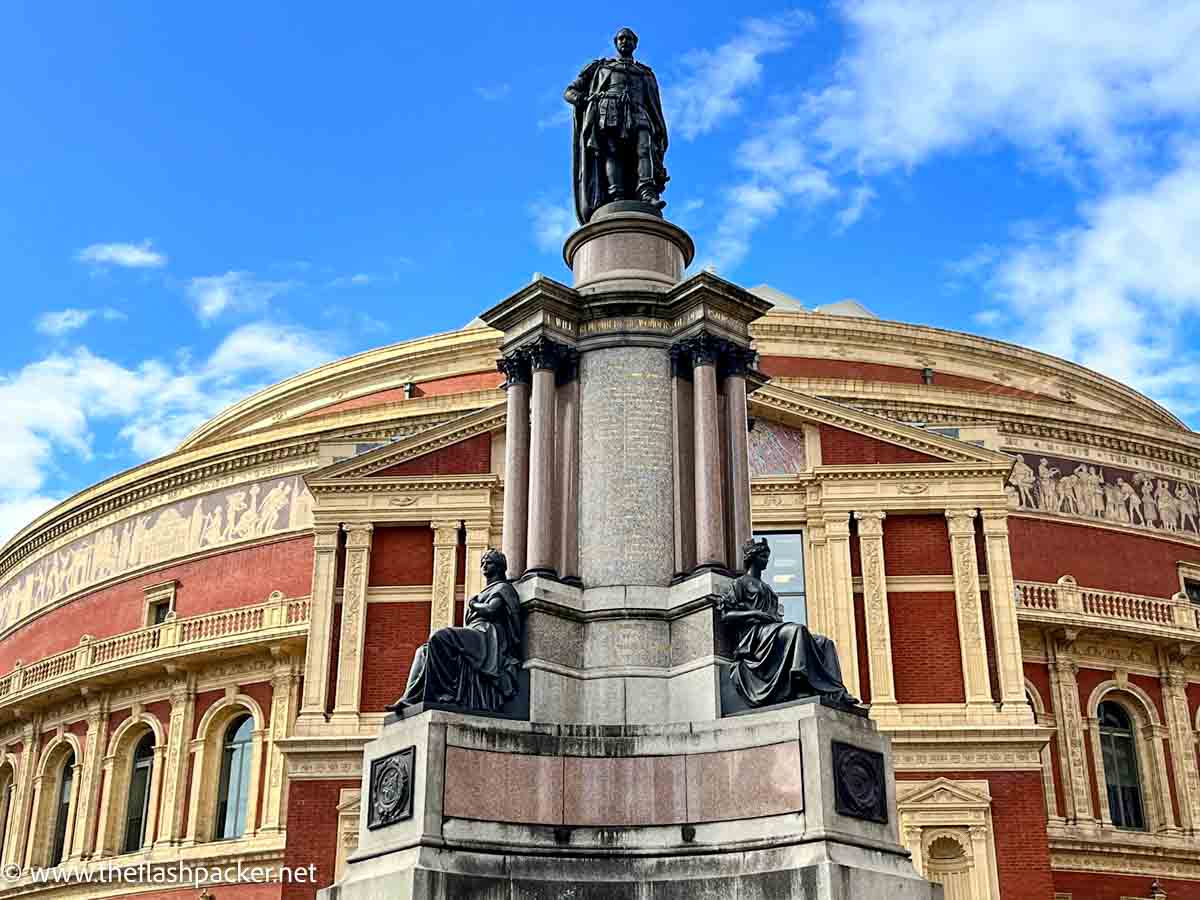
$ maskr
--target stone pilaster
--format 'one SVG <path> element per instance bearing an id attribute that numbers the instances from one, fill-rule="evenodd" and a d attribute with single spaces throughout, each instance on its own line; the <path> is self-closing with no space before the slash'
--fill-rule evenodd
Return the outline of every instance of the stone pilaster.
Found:
<path id="1" fill-rule="evenodd" d="M 10 817 L 12 825 L 5 837 L 5 859 L 7 863 L 24 867 L 31 840 L 32 813 L 35 797 L 35 780 L 40 753 L 41 716 L 35 716 L 22 727 L 22 751 L 17 789 Z"/>
<path id="2" fill-rule="evenodd" d="M 186 787 L 190 760 L 189 756 L 195 712 L 195 683 L 193 675 L 185 674 L 173 683 L 170 694 L 170 716 L 168 728 L 166 753 L 164 761 L 161 812 L 158 824 L 158 846 L 177 845 L 185 837 L 184 824 L 186 813 Z"/>
<path id="3" fill-rule="evenodd" d="M 892 651 L 890 637 L 890 626 L 883 544 L 883 523 L 886 514 L 882 511 L 856 511 L 862 569 L 864 608 L 872 705 L 896 703 Z"/>
<path id="4" fill-rule="evenodd" d="M 361 690 L 367 609 L 367 593 L 373 525 L 353 522 L 342 526 L 347 533 L 345 570 L 336 690 L 333 717 L 357 720 Z"/>
<path id="5" fill-rule="evenodd" d="M 1090 787 L 1083 735 L 1083 719 L 1080 708 L 1077 675 L 1078 667 L 1073 660 L 1056 657 L 1050 671 L 1060 753 L 1063 769 L 1064 793 L 1064 809 L 1069 824 L 1094 824 L 1095 818 L 1091 808 Z"/>
<path id="6" fill-rule="evenodd" d="M 983 613 L 976 552 L 974 520 L 976 513 L 974 509 L 948 509 L 945 513 L 949 526 L 953 572 L 955 585 L 956 607 L 966 700 L 968 704 L 990 705 L 992 701 L 989 679 Z"/>
<path id="7" fill-rule="evenodd" d="M 828 635 L 834 632 L 834 623 L 829 607 L 827 564 L 828 548 L 824 518 L 821 513 L 809 510 L 805 532 L 807 558 L 805 570 L 806 586 L 806 623 L 811 630 L 820 634 Z"/>
<path id="8" fill-rule="evenodd" d="M 704 334 L 688 342 L 692 359 L 695 486 L 696 561 L 698 566 L 723 568 L 727 566 L 722 485 L 720 436 L 717 385 L 717 366 L 722 347 L 720 342 Z"/>
<path id="9" fill-rule="evenodd" d="M 266 748 L 266 771 L 263 795 L 263 812 L 260 833 L 277 833 L 285 830 L 286 762 L 281 743 L 289 734 L 290 726 L 295 714 L 294 704 L 296 692 L 295 688 L 299 678 L 295 663 L 289 656 L 278 655 L 272 671 L 272 701 Z"/>
<path id="10" fill-rule="evenodd" d="M 301 716 L 312 721 L 323 723 L 328 701 L 328 681 L 330 660 L 339 528 L 335 525 L 318 525 L 314 530 L 314 556 L 308 639 L 306 650 L 305 677 Z"/>
<path id="11" fill-rule="evenodd" d="M 831 634 L 837 646 L 845 685 L 851 694 L 861 697 L 861 682 L 859 674 L 850 547 L 850 526 L 849 513 L 827 513 L 825 517 L 827 568 L 829 579 L 827 583 L 827 594 L 830 606 L 829 611 L 833 628 Z"/>
<path id="12" fill-rule="evenodd" d="M 1015 589 L 1008 535 L 1007 511 L 1002 509 L 982 510 L 983 530 L 989 582 L 989 600 L 991 606 L 1000 693 L 1004 711 L 1021 711 L 1026 709 L 1023 667 L 1015 599 Z"/>
<path id="13" fill-rule="evenodd" d="M 491 544 L 491 536 L 490 523 L 486 521 L 466 521 L 464 525 L 466 534 L 465 585 L 465 597 L 469 598 L 479 593 L 486 585 L 481 569 L 483 555 Z"/>
<path id="14" fill-rule="evenodd" d="M 561 539 L 555 527 L 555 493 L 556 469 L 554 456 L 556 423 L 556 372 L 565 355 L 566 347 L 542 337 L 525 350 L 532 369 L 531 377 L 528 526 L 526 571 L 556 578 Z"/>
<path id="15" fill-rule="evenodd" d="M 77 860 L 92 855 L 95 845 L 93 827 L 97 819 L 103 776 L 103 760 L 106 752 L 108 729 L 108 704 L 106 695 L 88 697 L 87 731 L 84 739 L 83 756 L 83 765 L 79 790 L 80 801 L 76 816 L 84 826 L 77 830 L 74 846 L 69 849 L 70 857 Z"/>
<path id="16" fill-rule="evenodd" d="M 518 578 L 525 571 L 529 500 L 530 448 L 530 391 L 531 373 L 528 361 L 522 354 L 511 354 L 497 364 L 506 376 L 505 388 L 507 400 L 505 462 L 503 548 L 509 565 L 510 578 Z"/>
<path id="17" fill-rule="evenodd" d="M 734 558 L 729 561 L 732 568 L 740 568 L 741 560 L 737 558 L 743 545 L 752 536 L 750 480 L 747 429 L 746 376 L 756 357 L 754 351 L 730 348 L 726 356 L 724 371 L 725 407 L 727 422 L 730 497 L 728 499 L 729 519 L 731 531 L 731 544 L 734 549 Z"/>
<path id="18" fill-rule="evenodd" d="M 1186 688 L 1186 673 L 1176 665 L 1172 665 L 1160 676 L 1175 779 L 1180 803 L 1180 824 L 1183 829 L 1193 835 L 1200 833 L 1200 774 L 1197 770 L 1196 735 L 1192 728 Z"/>
<path id="19" fill-rule="evenodd" d="M 454 624 L 455 580 L 457 561 L 459 523 L 455 521 L 436 521 L 431 523 L 434 534 L 434 555 L 430 633 Z"/>

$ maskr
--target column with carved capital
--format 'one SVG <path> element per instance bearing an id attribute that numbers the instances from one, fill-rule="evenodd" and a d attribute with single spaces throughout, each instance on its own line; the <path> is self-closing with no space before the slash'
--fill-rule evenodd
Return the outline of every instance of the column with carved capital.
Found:
<path id="1" fill-rule="evenodd" d="M 695 489 L 696 566 L 723 568 L 727 567 L 722 482 L 717 373 L 718 363 L 725 343 L 704 333 L 686 341 L 692 358 Z"/>
<path id="2" fill-rule="evenodd" d="M 984 509 L 982 515 L 989 584 L 989 598 L 992 616 L 1000 693 L 1004 712 L 1021 712 L 1028 709 L 1025 699 L 1024 675 L 1015 598 L 1015 589 L 1008 535 L 1007 509 Z"/>
<path id="3" fill-rule="evenodd" d="M 290 725 L 295 714 L 294 704 L 296 692 L 295 688 L 299 677 L 295 660 L 272 647 L 274 658 L 271 683 L 272 699 L 266 747 L 266 771 L 263 798 L 262 824 L 258 833 L 276 833 L 285 830 L 286 776 L 286 762 L 281 743 L 289 734 Z"/>
<path id="4" fill-rule="evenodd" d="M 308 639 L 306 653 L 304 691 L 301 713 L 302 718 L 323 724 L 328 698 L 328 681 L 332 636 L 332 629 L 339 529 L 338 525 L 319 525 L 314 528 L 314 555 Z"/>
<path id="5" fill-rule="evenodd" d="M 1057 656 L 1050 669 L 1054 706 L 1063 772 L 1065 796 L 1064 805 L 1068 824 L 1094 824 L 1095 818 L 1091 808 L 1090 787 L 1084 744 L 1084 723 L 1080 708 L 1077 675 L 1078 667 L 1073 660 Z"/>
<path id="6" fill-rule="evenodd" d="M 807 515 L 807 526 L 804 533 L 806 557 L 805 562 L 806 625 L 815 633 L 828 635 L 834 631 L 832 616 L 829 611 L 828 592 L 827 540 L 823 514 L 810 506 Z"/>
<path id="7" fill-rule="evenodd" d="M 557 427 L 555 446 L 558 463 L 556 482 L 555 520 L 559 545 L 558 552 L 558 575 L 567 583 L 580 583 L 579 545 L 578 534 L 579 501 L 579 398 L 578 353 L 567 353 L 558 371 L 557 406 Z"/>
<path id="8" fill-rule="evenodd" d="M 498 366 L 506 377 L 504 388 L 507 397 L 504 491 L 503 551 L 507 559 L 510 579 L 519 577 L 525 571 L 528 520 L 530 457 L 530 392 L 531 372 L 528 358 L 522 353 L 512 353 L 500 360 Z"/>
<path id="9" fill-rule="evenodd" d="M 970 852 L 973 864 L 971 878 L 973 885 L 973 896 L 982 898 L 994 896 L 990 874 L 991 870 L 990 859 L 991 855 L 988 841 L 990 830 L 986 825 L 970 825 L 968 830 L 970 846 Z"/>
<path id="10" fill-rule="evenodd" d="M 103 760 L 106 751 L 109 714 L 107 695 L 101 694 L 87 697 L 87 728 L 83 751 L 83 766 L 79 791 L 80 804 L 75 815 L 82 826 L 76 830 L 74 846 L 69 849 L 70 857 L 77 860 L 91 855 L 94 849 L 94 828 L 98 815 L 103 772 Z"/>
<path id="11" fill-rule="evenodd" d="M 992 698 L 989 679 L 984 623 L 975 539 L 975 509 L 949 509 L 944 512 L 949 525 L 953 574 L 955 586 L 956 608 L 966 700 L 968 704 L 992 705 Z"/>
<path id="12" fill-rule="evenodd" d="M 566 354 L 566 347 L 545 338 L 540 338 L 525 349 L 532 370 L 531 378 L 528 523 L 527 554 L 525 572 L 556 578 L 558 574 L 557 567 L 561 540 L 555 525 L 555 491 L 556 373 Z"/>
<path id="13" fill-rule="evenodd" d="M 729 347 L 723 362 L 726 419 L 727 423 L 730 496 L 728 502 L 729 522 L 734 558 L 730 560 L 731 568 L 741 568 L 740 554 L 742 546 L 752 536 L 750 478 L 748 452 L 746 387 L 747 375 L 754 366 L 757 354 L 748 348 Z"/>
<path id="14" fill-rule="evenodd" d="M 367 608 L 367 599 L 373 526 L 368 523 L 350 523 L 342 526 L 347 535 L 345 572 L 337 676 L 333 717 L 357 722 L 360 703 Z"/>
<path id="15" fill-rule="evenodd" d="M 22 748 L 17 790 L 9 817 L 12 824 L 5 835 L 5 859 L 7 863 L 25 867 L 30 841 L 31 822 L 34 796 L 34 785 L 40 754 L 41 717 L 36 715 L 23 726 L 21 734 Z"/>
<path id="16" fill-rule="evenodd" d="M 866 635 L 871 689 L 871 701 L 873 705 L 896 703 L 883 543 L 883 523 L 886 514 L 882 511 L 860 511 L 855 513 L 858 528 L 862 573 Z"/>
<path id="17" fill-rule="evenodd" d="M 832 629 L 830 634 L 837 646 L 844 683 L 851 694 L 861 697 L 861 682 L 859 672 L 850 549 L 850 516 L 848 512 L 830 512 L 825 515 L 827 592 Z"/>
<path id="18" fill-rule="evenodd" d="M 160 817 L 158 825 L 157 846 L 177 845 L 185 836 L 184 822 L 186 817 L 187 782 L 190 760 L 189 748 L 191 743 L 195 709 L 195 676 L 185 672 L 173 682 L 170 692 L 170 717 L 168 727 Z"/>
<path id="19" fill-rule="evenodd" d="M 434 551 L 430 630 L 431 634 L 441 628 L 454 625 L 455 577 L 457 566 L 457 559 L 459 524 L 457 521 L 435 521 L 430 523 L 434 533 Z"/>
<path id="20" fill-rule="evenodd" d="M 1200 833 L 1200 773 L 1197 769 L 1196 734 L 1192 728 L 1188 698 L 1186 692 L 1187 679 L 1185 671 L 1175 663 L 1171 663 L 1166 671 L 1160 675 L 1175 778 L 1180 804 L 1180 825 L 1187 832 L 1193 835 Z"/>

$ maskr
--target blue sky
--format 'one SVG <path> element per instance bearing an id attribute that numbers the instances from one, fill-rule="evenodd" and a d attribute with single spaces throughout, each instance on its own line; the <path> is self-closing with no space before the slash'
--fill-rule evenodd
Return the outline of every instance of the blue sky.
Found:
<path id="1" fill-rule="evenodd" d="M 611 53 L 611 33 L 628 24 L 642 35 L 638 55 L 659 73 L 672 136 L 667 215 L 693 232 L 703 264 L 746 286 L 767 282 L 813 305 L 854 297 L 885 318 L 940 325 L 1018 341 L 1077 360 L 1135 385 L 1193 422 L 1198 421 L 1196 314 L 1200 304 L 1200 4 L 1143 0 L 1010 2 L 693 3 L 688 6 L 611 2 L 599 18 L 533 0 L 520 4 L 255 4 L 11 3 L 1 6 L 0 265 L 9 339 L 0 348 L 0 412 L 8 425 L 0 450 L 0 539 L 75 490 L 170 449 L 197 424 L 254 389 L 334 357 L 460 325 L 540 272 L 566 281 L 559 248 L 570 227 L 569 124 L 560 92 L 588 59 Z"/>

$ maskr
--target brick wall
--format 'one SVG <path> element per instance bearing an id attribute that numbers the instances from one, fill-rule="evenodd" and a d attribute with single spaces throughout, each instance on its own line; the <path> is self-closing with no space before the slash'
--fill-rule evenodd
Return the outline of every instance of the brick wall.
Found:
<path id="1" fill-rule="evenodd" d="M 889 515 L 883 522 L 884 556 L 887 576 L 924 575 L 949 575 L 953 573 L 948 525 L 944 515 Z"/>
<path id="2" fill-rule="evenodd" d="M 358 780 L 340 780 L 320 781 L 298 780 L 289 784 L 287 819 L 287 844 L 285 854 L 285 866 L 297 868 L 315 865 L 317 873 L 316 885 L 298 884 L 284 885 L 280 897 L 284 900 L 315 900 L 317 889 L 330 885 L 334 881 L 338 835 L 337 820 L 337 808 L 341 789 L 361 787 Z"/>
<path id="3" fill-rule="evenodd" d="M 901 703 L 961 703 L 966 701 L 954 594 L 942 592 L 890 592 L 888 598 L 894 672 L 897 700 Z"/>
<path id="4" fill-rule="evenodd" d="M 1025 677 L 1034 684 L 1042 700 L 1046 715 L 1054 715 L 1057 701 L 1051 689 L 1048 665 L 1026 661 L 1023 665 Z M 1052 772 L 1055 789 L 1056 811 L 1059 816 L 1065 816 L 1065 797 L 1056 737 L 1049 740 Z"/>
<path id="5" fill-rule="evenodd" d="M 390 467 L 375 473 L 375 477 L 435 475 L 485 474 L 491 470 L 491 434 L 483 433 L 445 448 Z"/>
<path id="6" fill-rule="evenodd" d="M 760 367 L 763 372 L 773 377 L 848 379 L 862 381 L 921 385 L 923 381 L 921 369 L 866 362 L 802 357 L 765 356 L 760 358 Z M 935 372 L 935 387 L 969 391 L 1011 397 L 1022 397 L 1030 399 L 1046 399 L 1040 395 L 988 381 L 964 376 Z"/>
<path id="7" fill-rule="evenodd" d="M 38 617 L 0 642 L 0 673 L 7 673 L 18 658 L 27 664 L 77 645 L 83 633 L 100 639 L 144 626 L 145 622 L 144 588 L 171 579 L 178 581 L 176 609 L 180 617 L 265 602 L 271 591 L 280 590 L 287 596 L 305 596 L 311 591 L 312 537 L 304 536 L 217 554 L 181 564 L 167 566 L 86 595 Z"/>
<path id="8" fill-rule="evenodd" d="M 996 852 L 1000 895 L 1006 900 L 1050 900 L 1054 892 L 1046 833 L 1046 823 L 1040 772 L 897 772 L 897 780 L 929 780 L 940 776 L 953 780 L 988 780 L 992 799 L 992 822 Z"/>
<path id="9" fill-rule="evenodd" d="M 1055 892 L 1070 894 L 1073 900 L 1122 900 L 1127 897 L 1142 898 L 1150 897 L 1150 889 L 1154 878 L 1146 876 L 1122 876 L 1060 871 L 1053 872 L 1053 887 Z M 1171 900 L 1200 900 L 1200 883 L 1159 879 L 1160 885 Z"/>
<path id="10" fill-rule="evenodd" d="M 822 464 L 829 465 L 920 463 L 940 462 L 943 461 L 923 453 L 853 432 L 824 425 L 820 425 L 820 433 Z"/>
<path id="11" fill-rule="evenodd" d="M 1054 582 L 1062 575 L 1071 574 L 1081 586 L 1168 598 L 1180 590 L 1176 563 L 1181 560 L 1200 560 L 1200 550 L 1191 545 L 1165 539 L 1079 525 L 1031 519 L 1014 516 L 1009 519 L 1010 541 L 1014 574 L 1018 580 Z"/>
<path id="12" fill-rule="evenodd" d="M 413 526 L 394 526 L 378 527 L 374 529 L 368 582 L 370 586 L 431 585 L 433 578 L 433 530 L 427 525 Z"/>
<path id="13" fill-rule="evenodd" d="M 428 639 L 431 619 L 431 606 L 429 602 L 374 602 L 368 604 L 362 687 L 360 698 L 360 711 L 365 712 L 380 712 L 399 697 L 405 686 L 416 649 Z"/>

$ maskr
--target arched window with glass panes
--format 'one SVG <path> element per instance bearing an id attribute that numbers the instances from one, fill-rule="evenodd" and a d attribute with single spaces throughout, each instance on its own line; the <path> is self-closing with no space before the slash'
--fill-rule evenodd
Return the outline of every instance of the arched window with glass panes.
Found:
<path id="1" fill-rule="evenodd" d="M 151 791 L 150 788 L 153 771 L 155 737 L 153 732 L 149 731 L 139 740 L 132 757 L 132 770 L 130 776 L 126 814 L 124 845 L 124 852 L 133 852 L 141 849 L 145 843 Z"/>
<path id="2" fill-rule="evenodd" d="M 1106 788 L 1111 820 L 1116 827 L 1134 830 L 1146 830 L 1141 782 L 1137 754 L 1136 737 L 1132 720 L 1127 711 L 1118 702 L 1106 701 L 1099 704 L 1098 710 L 1099 728 Z"/>
<path id="3" fill-rule="evenodd" d="M 222 748 L 214 838 L 218 840 L 240 838 L 245 832 L 250 778 L 253 720 L 250 715 L 242 715 L 230 722 L 225 731 Z"/>
<path id="4" fill-rule="evenodd" d="M 55 808 L 55 819 L 50 866 L 58 866 L 64 861 L 66 849 L 66 838 L 70 817 L 75 761 L 74 751 L 70 751 L 61 766 Z"/>

